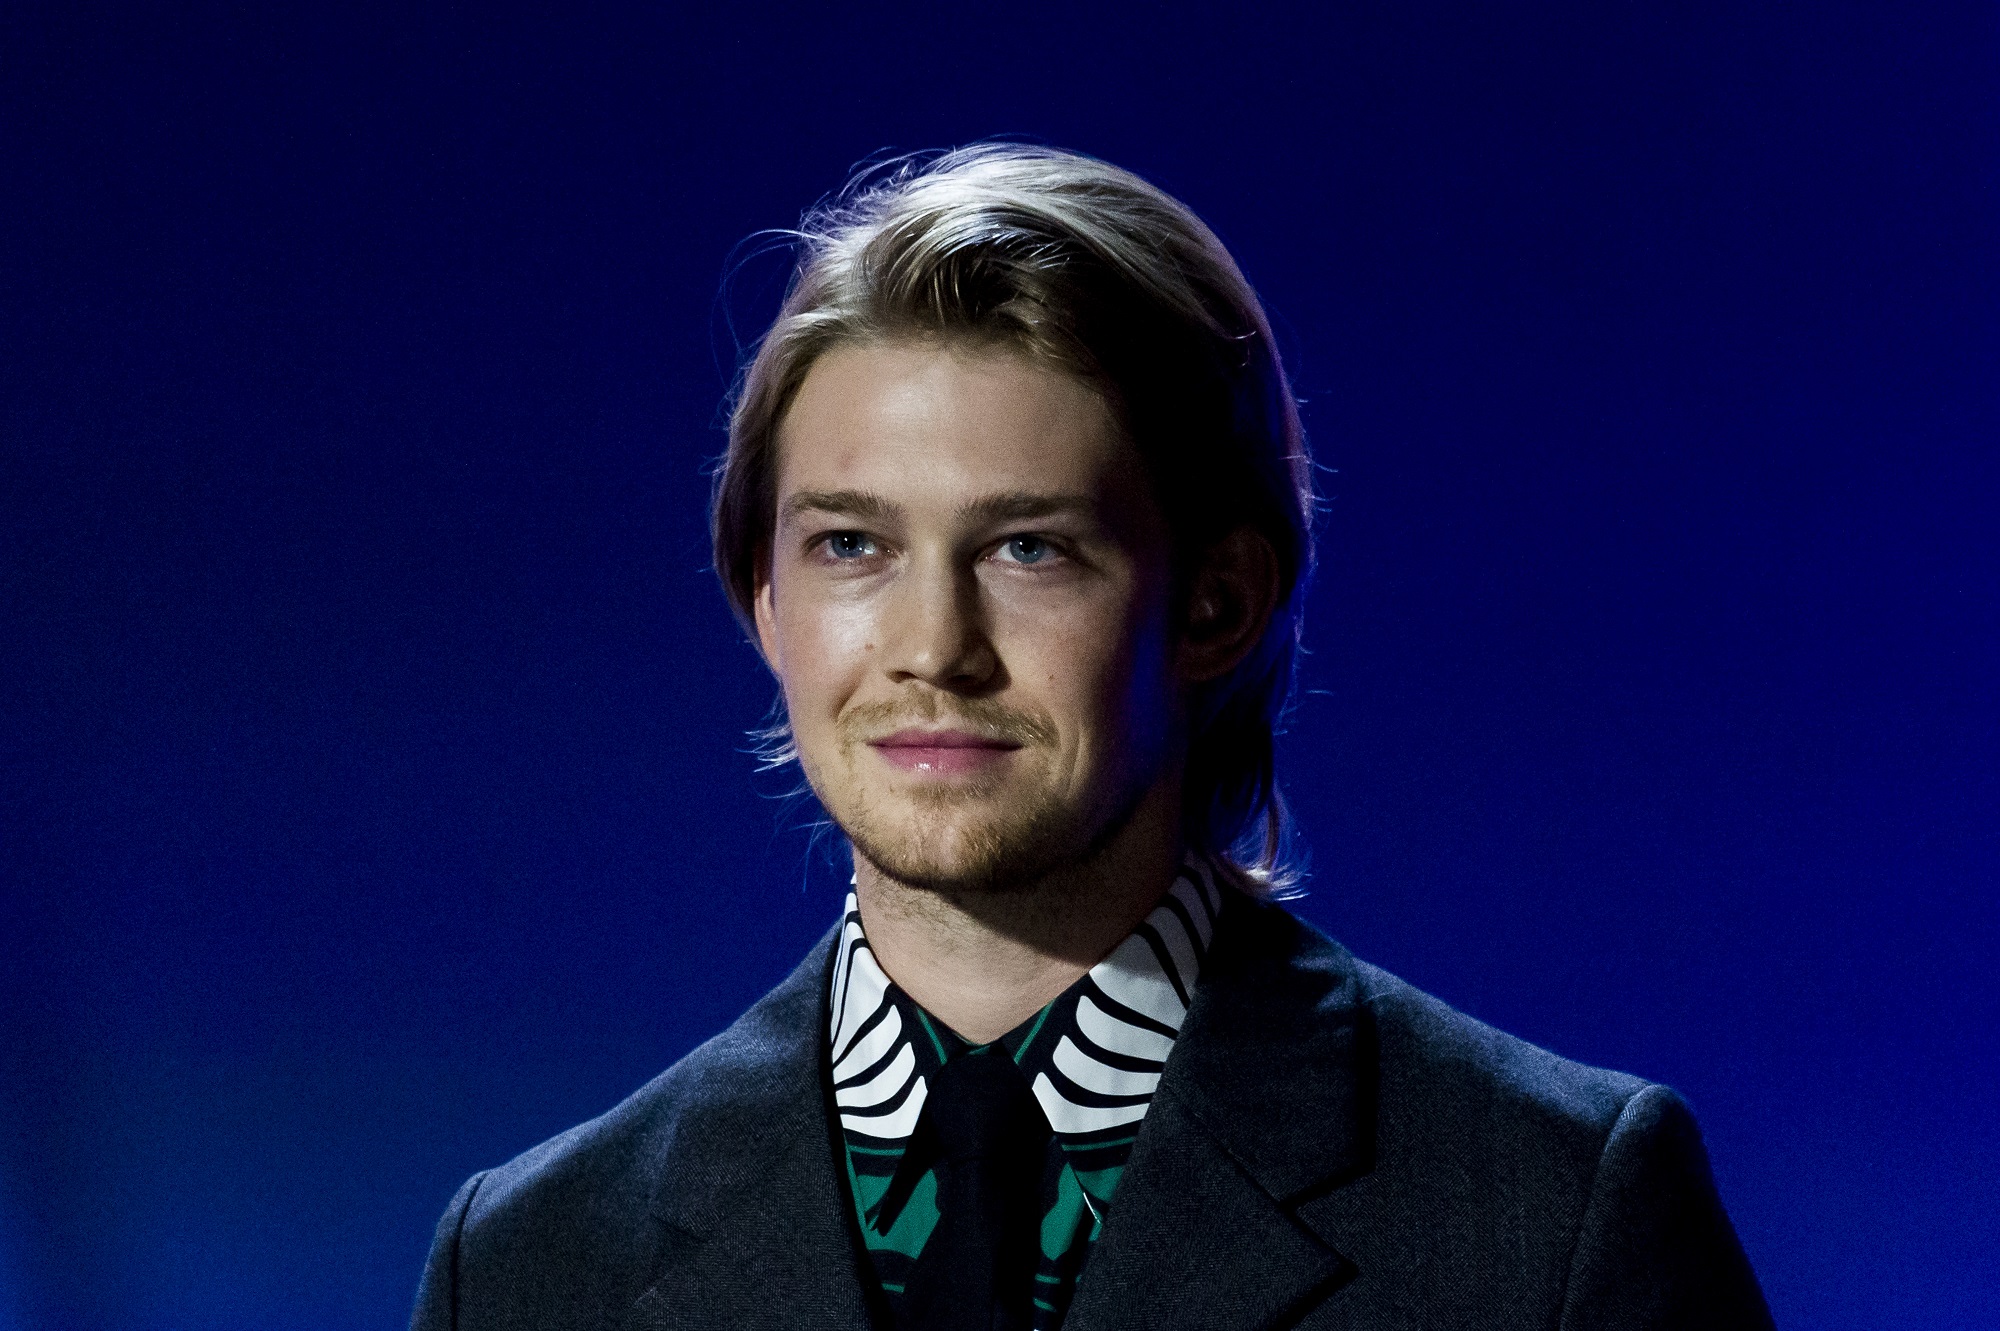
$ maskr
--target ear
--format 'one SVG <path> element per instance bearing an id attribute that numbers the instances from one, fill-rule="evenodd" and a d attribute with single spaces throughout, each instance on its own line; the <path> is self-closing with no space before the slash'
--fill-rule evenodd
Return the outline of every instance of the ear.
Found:
<path id="1" fill-rule="evenodd" d="M 778 648 L 773 600 L 773 584 L 767 569 L 761 571 L 755 583 L 752 603 L 753 617 L 760 652 L 768 667 L 782 681 L 782 669 Z"/>
<path id="2" fill-rule="evenodd" d="M 1252 527 L 1241 526 L 1210 547 L 1195 570 L 1190 582 L 1177 659 L 1180 673 L 1187 683 L 1200 683 L 1219 678 L 1240 664 L 1258 644 L 1276 608 L 1280 593 L 1277 555 L 1267 538 Z"/>

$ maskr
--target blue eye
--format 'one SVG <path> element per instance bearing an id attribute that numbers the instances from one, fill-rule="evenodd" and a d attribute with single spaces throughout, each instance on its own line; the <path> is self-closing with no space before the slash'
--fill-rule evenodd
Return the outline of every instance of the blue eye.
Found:
<path id="1" fill-rule="evenodd" d="M 852 531 L 832 533 L 826 540 L 826 547 L 833 558 L 843 560 L 867 557 L 876 553 L 875 542 L 864 533 Z"/>
<path id="2" fill-rule="evenodd" d="M 1050 552 L 1048 544 L 1044 539 L 1034 536 L 1018 536 L 1008 540 L 1003 547 L 1012 561 L 1023 564 L 1035 564 L 1047 557 Z"/>

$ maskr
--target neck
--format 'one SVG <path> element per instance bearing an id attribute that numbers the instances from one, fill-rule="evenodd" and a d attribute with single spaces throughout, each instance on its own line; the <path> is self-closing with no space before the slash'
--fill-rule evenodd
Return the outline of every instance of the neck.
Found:
<path id="1" fill-rule="evenodd" d="M 994 1041 L 1039 1011 L 1112 951 L 1141 922 L 1172 883 L 1181 859 L 1178 782 L 1164 780 L 1147 793 L 1121 828 L 1085 859 L 1005 890 L 943 891 L 913 887 L 887 875 L 856 851 L 856 894 L 870 948 L 886 973 L 926 1010 L 974 1045 Z"/>

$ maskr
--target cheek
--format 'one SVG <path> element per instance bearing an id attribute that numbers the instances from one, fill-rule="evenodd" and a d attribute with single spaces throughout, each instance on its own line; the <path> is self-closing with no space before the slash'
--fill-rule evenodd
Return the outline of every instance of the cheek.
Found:
<path id="1" fill-rule="evenodd" d="M 1165 608 L 1118 598 L 1010 617 L 1009 642 L 1001 646 L 1015 684 L 1041 701 L 1067 729 L 1084 734 L 1116 737 L 1111 743 L 1124 746 L 1133 735 L 1161 726 L 1171 694 Z"/>
<path id="2" fill-rule="evenodd" d="M 873 652 L 877 636 L 874 616 L 865 605 L 807 596 L 787 599 L 781 586 L 774 588 L 773 620 L 783 672 L 784 691 L 795 722 L 834 713 L 861 680 Z"/>

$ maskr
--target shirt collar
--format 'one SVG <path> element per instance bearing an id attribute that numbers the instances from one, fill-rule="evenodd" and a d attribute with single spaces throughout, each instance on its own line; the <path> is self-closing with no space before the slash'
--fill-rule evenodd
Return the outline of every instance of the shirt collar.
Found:
<path id="1" fill-rule="evenodd" d="M 1212 866 L 1191 853 L 1157 906 L 1107 957 L 1002 1042 L 1020 1065 L 1058 1140 L 1073 1159 L 1130 1141 L 1147 1110 L 1183 1021 L 1209 947 L 1222 899 Z M 918 1124 L 930 1076 L 944 1061 L 969 1047 L 927 1014 L 884 974 L 867 943 L 854 893 L 848 893 L 828 1009 L 834 1103 L 849 1140 L 874 1140 L 891 1149 L 906 1144 Z"/>

